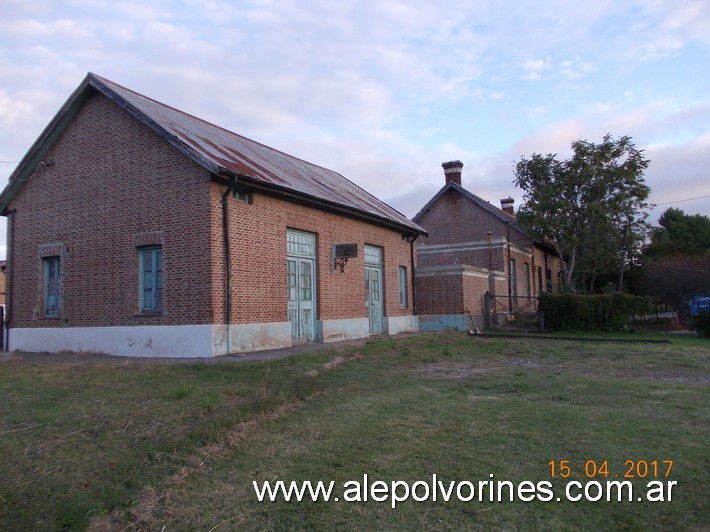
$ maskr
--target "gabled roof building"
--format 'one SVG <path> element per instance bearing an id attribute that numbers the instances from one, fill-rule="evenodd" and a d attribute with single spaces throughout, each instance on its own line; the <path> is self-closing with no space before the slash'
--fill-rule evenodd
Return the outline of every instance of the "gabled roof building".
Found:
<path id="1" fill-rule="evenodd" d="M 523 228 L 516 222 L 512 198 L 502 199 L 500 209 L 462 187 L 462 161 L 450 161 L 442 164 L 446 183 L 412 220 L 428 231 L 428 237 L 416 240 L 417 267 L 415 273 L 415 281 L 420 328 L 428 330 L 484 328 L 489 320 L 504 319 L 516 312 L 534 312 L 537 307 L 536 297 L 541 290 L 553 290 L 558 283 L 559 259 L 552 246 L 530 239 Z"/>
<path id="2" fill-rule="evenodd" d="M 90 73 L 65 103 L 16 168 L 0 198 L 0 210 L 8 219 L 8 348 L 32 351 L 88 351 L 137 356 L 208 356 L 290 346 L 299 342 L 330 341 L 417 330 L 412 291 L 413 241 L 425 232 L 420 226 L 336 172 L 302 160 L 226 130 Z"/>

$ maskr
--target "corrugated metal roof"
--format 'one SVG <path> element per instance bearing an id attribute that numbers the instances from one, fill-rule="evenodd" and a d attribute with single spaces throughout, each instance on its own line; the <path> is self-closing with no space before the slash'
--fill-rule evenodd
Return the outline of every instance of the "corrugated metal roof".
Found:
<path id="1" fill-rule="evenodd" d="M 301 196 L 321 201 L 361 213 L 418 233 L 427 233 L 424 229 L 399 212 L 338 173 L 279 151 L 147 97 L 99 76 L 90 73 L 87 78 L 89 84 L 124 107 L 128 106 L 134 116 L 147 120 L 154 128 L 158 128 L 170 137 L 174 145 L 182 146 L 185 153 L 214 173 L 220 173 L 222 169 L 247 176 L 260 184 L 286 190 Z"/>

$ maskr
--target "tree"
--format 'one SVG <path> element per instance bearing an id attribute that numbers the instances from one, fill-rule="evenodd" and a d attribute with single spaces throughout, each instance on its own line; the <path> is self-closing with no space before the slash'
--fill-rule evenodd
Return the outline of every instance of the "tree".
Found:
<path id="1" fill-rule="evenodd" d="M 655 258 L 645 264 L 640 275 L 639 286 L 641 293 L 657 297 L 661 301 L 677 311 L 681 322 L 686 322 L 687 301 L 691 296 L 701 294 L 710 294 L 710 251 L 704 254 L 688 255 L 668 255 Z"/>
<path id="2" fill-rule="evenodd" d="M 687 215 L 681 209 L 669 208 L 659 217 L 659 227 L 653 229 L 651 236 L 651 242 L 643 252 L 647 257 L 657 257 L 682 254 L 689 255 L 701 254 L 710 249 L 710 217 L 697 214 L 693 215 Z"/>
<path id="3" fill-rule="evenodd" d="M 659 226 L 651 230 L 651 242 L 642 252 L 643 265 L 638 274 L 636 291 L 643 294 L 655 296 L 678 312 L 680 320 L 685 322 L 687 301 L 693 295 L 710 294 L 710 218 L 699 214 L 687 215 L 681 209 L 669 208 L 659 217 Z"/>
<path id="4" fill-rule="evenodd" d="M 628 260 L 630 250 L 644 238 L 646 225 L 644 210 L 650 190 L 644 183 L 643 173 L 650 162 L 627 135 L 616 139 L 607 134 L 599 145 L 582 139 L 571 143 L 573 154 L 571 159 L 560 161 L 555 154 L 534 154 L 529 158 L 521 157 L 515 168 L 515 185 L 524 191 L 524 201 L 517 215 L 519 221 L 535 239 L 552 241 L 561 258 L 562 279 L 565 290 L 573 289 L 573 277 L 578 259 L 584 261 L 585 268 L 597 273 L 602 267 L 615 271 L 621 266 L 619 277 L 623 281 L 623 269 Z"/>

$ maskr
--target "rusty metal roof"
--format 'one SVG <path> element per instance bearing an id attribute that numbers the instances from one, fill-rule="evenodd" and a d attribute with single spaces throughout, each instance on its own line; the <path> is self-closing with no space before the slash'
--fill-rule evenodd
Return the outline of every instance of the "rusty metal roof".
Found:
<path id="1" fill-rule="evenodd" d="M 164 104 L 89 72 L 84 82 L 111 99 L 139 119 L 160 133 L 180 150 L 213 173 L 227 175 L 232 173 L 266 187 L 289 192 L 296 196 L 341 208 L 412 232 L 426 234 L 425 230 L 399 212 L 338 173 L 279 151 Z"/>

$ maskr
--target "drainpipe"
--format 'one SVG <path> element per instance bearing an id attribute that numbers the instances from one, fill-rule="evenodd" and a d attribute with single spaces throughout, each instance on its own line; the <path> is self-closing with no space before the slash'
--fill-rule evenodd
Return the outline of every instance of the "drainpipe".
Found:
<path id="1" fill-rule="evenodd" d="M 233 193 L 237 181 L 235 177 L 232 177 L 225 191 L 222 196 L 222 214 L 223 236 L 225 259 L 225 272 L 226 276 L 225 287 L 225 297 L 226 313 L 225 320 L 227 336 L 227 350 L 226 354 L 230 354 L 231 312 L 232 301 L 231 290 L 231 260 L 229 236 L 228 197 Z"/>
<path id="2" fill-rule="evenodd" d="M 412 294 L 411 298 L 412 302 L 412 311 L 413 315 L 417 314 L 416 308 L 415 285 L 415 263 L 414 242 L 420 235 L 418 232 L 410 241 L 410 251 L 411 273 L 411 282 L 412 288 L 411 292 Z"/>
<path id="3" fill-rule="evenodd" d="M 12 316 L 13 290 L 14 251 L 15 229 L 17 209 L 13 209 L 7 213 L 10 217 L 10 241 L 8 247 L 9 251 L 6 269 L 6 310 L 7 312 L 4 318 L 5 323 L 3 323 L 1 329 L 3 334 L 5 334 L 4 343 L 4 347 L 6 351 L 10 352 L 10 329 Z M 7 324 L 7 330 L 5 327 Z"/>
<path id="4" fill-rule="evenodd" d="M 511 255 L 510 232 L 510 222 L 506 220 L 506 232 L 507 248 L 508 262 L 507 266 L 508 272 L 508 291 L 509 307 L 509 311 L 512 315 L 513 309 L 512 279 L 511 262 Z"/>

